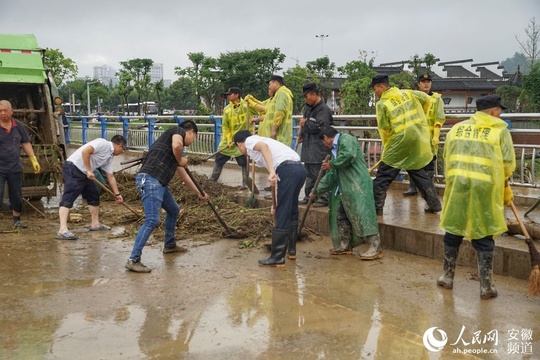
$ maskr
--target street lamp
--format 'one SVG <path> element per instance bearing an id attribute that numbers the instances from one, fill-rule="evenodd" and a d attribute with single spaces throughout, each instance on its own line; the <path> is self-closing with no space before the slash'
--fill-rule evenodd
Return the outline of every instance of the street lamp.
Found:
<path id="1" fill-rule="evenodd" d="M 323 43 L 325 38 L 329 37 L 329 35 L 322 34 L 320 35 L 314 35 L 321 40 L 321 57 L 324 57 L 324 52 Z"/>
<path id="2" fill-rule="evenodd" d="M 90 86 L 88 85 L 98 83 L 100 82 L 97 80 L 95 81 L 87 81 L 86 86 L 87 84 L 87 113 L 89 117 L 91 112 L 90 95 Z"/>

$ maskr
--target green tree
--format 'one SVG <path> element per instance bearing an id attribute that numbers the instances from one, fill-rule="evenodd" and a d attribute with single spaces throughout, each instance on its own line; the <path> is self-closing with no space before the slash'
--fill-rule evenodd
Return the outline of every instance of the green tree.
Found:
<path id="1" fill-rule="evenodd" d="M 204 105 L 212 109 L 216 109 L 223 92 L 223 86 L 220 82 L 216 59 L 208 56 L 201 52 L 194 53 L 188 53 L 188 59 L 192 62 L 192 66 L 184 68 L 175 67 L 175 74 L 181 77 L 188 76 L 194 84 L 198 103 L 197 108 L 199 108 L 199 105 L 204 102 Z"/>
<path id="2" fill-rule="evenodd" d="M 120 73 L 124 72 L 129 74 L 133 83 L 133 88 L 137 91 L 138 95 L 138 104 L 148 101 L 148 98 L 152 90 L 152 86 L 150 82 L 150 72 L 154 62 L 150 59 L 144 58 L 145 59 L 138 58 L 120 62 L 122 68 L 120 71 Z M 146 109 L 139 108 L 139 115 L 141 115 Z"/>
<path id="3" fill-rule="evenodd" d="M 392 85 L 397 87 L 401 89 L 413 89 L 417 81 L 416 82 L 417 78 L 418 77 L 411 73 L 404 71 L 397 74 L 393 74 L 389 76 L 389 80 Z"/>
<path id="4" fill-rule="evenodd" d="M 334 77 L 336 70 L 336 66 L 334 62 L 331 62 L 328 56 L 323 57 L 306 63 L 306 67 L 310 70 L 316 73 L 321 80 L 320 83 L 320 88 L 323 98 L 327 99 L 331 92 L 332 78 Z"/>
<path id="5" fill-rule="evenodd" d="M 154 92 L 156 95 L 157 101 L 159 105 L 159 115 L 163 115 L 163 108 L 162 97 L 164 93 L 164 84 L 163 80 L 158 80 L 154 85 Z"/>
<path id="6" fill-rule="evenodd" d="M 540 24 L 537 24 L 534 17 L 530 20 L 526 29 L 524 30 L 526 35 L 526 40 L 520 40 L 517 35 L 515 37 L 523 51 L 529 60 L 529 64 L 532 68 L 532 66 L 537 63 L 540 58 Z"/>
<path id="7" fill-rule="evenodd" d="M 167 90 L 164 101 L 166 103 L 168 108 L 179 110 L 196 109 L 199 107 L 199 102 L 196 95 L 196 91 L 193 82 L 190 78 L 186 77 L 180 77 L 179 79 L 172 83 L 170 87 Z"/>
<path id="8" fill-rule="evenodd" d="M 267 98 L 267 82 L 271 75 L 282 69 L 280 66 L 286 58 L 277 47 L 273 49 L 260 49 L 222 53 L 217 60 L 217 66 L 219 70 L 219 76 L 223 84 L 224 89 L 231 87 L 240 87 L 244 94 L 251 94 L 260 99 Z"/>
<path id="9" fill-rule="evenodd" d="M 54 49 L 46 48 L 44 59 L 45 66 L 49 69 L 54 80 L 55 84 L 60 85 L 66 80 L 73 78 L 77 75 L 78 71 L 78 67 L 73 60 L 69 58 L 65 58 L 62 52 L 58 49 Z"/>
<path id="10" fill-rule="evenodd" d="M 540 62 L 538 62 L 532 66 L 529 74 L 523 76 L 523 82 L 522 93 L 520 98 L 520 102 L 522 105 L 521 111 L 526 112 L 540 112 Z"/>
<path id="11" fill-rule="evenodd" d="M 431 72 L 432 66 L 436 64 L 439 59 L 434 55 L 430 53 L 426 53 L 422 58 L 417 54 L 413 56 L 409 62 L 409 68 L 412 68 L 413 76 L 416 80 L 421 73 L 427 72 Z"/>
<path id="12" fill-rule="evenodd" d="M 284 73 L 284 80 L 286 85 L 291 91 L 294 95 L 293 100 L 293 114 L 302 114 L 305 106 L 305 99 L 301 96 L 303 85 L 308 82 L 313 82 L 318 84 L 320 80 L 318 76 L 314 71 L 308 68 L 297 65 L 295 67 L 287 69 Z"/>
<path id="13" fill-rule="evenodd" d="M 509 85 L 504 85 L 496 89 L 496 94 L 501 97 L 501 102 L 507 106 L 510 112 L 516 112 L 520 110 L 518 108 L 519 104 L 519 98 L 521 94 L 522 90 L 518 87 Z"/>
<path id="14" fill-rule="evenodd" d="M 110 89 L 109 95 L 108 104 L 105 105 L 107 109 L 107 111 L 110 111 L 116 114 L 119 110 L 119 109 L 118 105 L 122 104 L 122 99 L 118 90 L 118 87 L 114 87 L 116 88 Z"/>
<path id="15" fill-rule="evenodd" d="M 372 78 L 376 73 L 372 68 L 374 59 L 372 57 L 369 61 L 363 60 L 354 60 L 337 69 L 339 73 L 347 78 L 341 87 L 340 92 L 340 112 L 343 114 L 374 114 L 374 102 L 373 91 L 369 87 Z"/>
<path id="16" fill-rule="evenodd" d="M 122 110 L 124 114 L 128 111 L 127 105 L 129 101 L 128 97 L 133 90 L 131 83 L 133 79 L 132 75 L 128 72 L 123 69 L 116 74 L 119 78 L 119 83 L 117 87 L 117 90 L 121 100 Z"/>

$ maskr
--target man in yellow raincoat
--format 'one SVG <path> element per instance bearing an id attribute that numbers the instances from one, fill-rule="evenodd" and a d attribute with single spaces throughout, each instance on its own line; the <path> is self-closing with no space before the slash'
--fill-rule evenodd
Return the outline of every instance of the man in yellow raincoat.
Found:
<path id="1" fill-rule="evenodd" d="M 497 296 L 497 292 L 491 283 L 492 275 L 494 242 L 493 237 L 501 234 L 507 230 L 504 214 L 504 204 L 509 205 L 513 199 L 513 194 L 506 181 L 514 171 L 516 166 L 514 149 L 510 133 L 505 122 L 499 118 L 504 109 L 499 96 L 489 95 L 476 100 L 477 111 L 470 119 L 454 125 L 447 136 L 443 154 L 445 162 L 446 187 L 444 195 L 444 205 L 441 215 L 440 228 L 446 232 L 444 236 L 444 274 L 437 279 L 438 285 L 448 289 L 452 289 L 459 247 L 464 237 L 472 241 L 472 245 L 477 252 L 481 299 L 489 299 Z"/>
<path id="2" fill-rule="evenodd" d="M 422 105 L 427 119 L 430 133 L 433 155 L 432 161 L 425 166 L 424 169 L 433 182 L 435 173 L 435 166 L 438 153 L 438 148 L 441 128 L 445 121 L 444 106 L 441 95 L 431 91 L 432 83 L 432 79 L 429 73 L 419 75 L 417 85 L 419 90 L 429 95 L 427 101 Z M 414 196 L 418 192 L 413 182 L 410 182 L 410 186 L 408 190 L 402 194 L 405 196 Z"/>
<path id="3" fill-rule="evenodd" d="M 395 87 L 390 87 L 388 75 L 380 74 L 373 77 L 370 87 L 374 89 L 376 97 L 380 98 L 376 105 L 377 123 L 383 146 L 383 153 L 374 183 L 374 196 L 377 215 L 382 215 L 387 191 L 392 182 L 402 169 L 407 170 L 411 179 L 416 185 L 429 206 L 424 211 L 434 213 L 441 211 L 441 205 L 432 182 L 424 168 L 433 158 L 431 139 L 426 118 L 422 106 L 427 100 L 429 96 L 423 92 L 410 90 L 400 90 Z"/>
<path id="4" fill-rule="evenodd" d="M 331 253 L 335 255 L 352 254 L 352 249 L 365 241 L 371 245 L 366 253 L 359 255 L 361 260 L 372 260 L 384 257 L 380 245 L 379 229 L 374 204 L 372 181 L 364 160 L 364 156 L 358 145 L 357 137 L 346 133 L 340 134 L 334 127 L 328 126 L 321 129 L 321 140 L 325 147 L 330 148 L 333 156 L 331 161 L 322 163 L 322 168 L 328 170 L 315 190 L 309 196 L 314 197 L 318 194 L 328 193 L 329 201 L 329 227 L 333 245 Z"/>
<path id="5" fill-rule="evenodd" d="M 224 108 L 222 126 L 222 137 L 217 149 L 223 149 L 220 153 L 216 154 L 214 166 L 212 173 L 209 179 L 211 181 L 217 181 L 225 164 L 231 157 L 235 159 L 238 165 L 242 167 L 243 186 L 252 189 L 252 180 L 249 176 L 248 166 L 246 156 L 241 153 L 234 143 L 233 138 L 234 134 L 241 130 L 247 130 L 249 125 L 249 120 L 256 112 L 254 108 L 248 106 L 248 102 L 241 99 L 241 89 L 237 87 L 231 87 L 223 94 L 227 97 L 228 105 Z"/>
<path id="6" fill-rule="evenodd" d="M 268 82 L 268 87 L 270 99 L 265 105 L 264 118 L 259 124 L 258 135 L 272 138 L 290 147 L 292 142 L 292 123 L 293 97 L 292 93 L 284 84 L 283 77 L 276 75 L 272 75 Z M 253 107 L 257 106 L 257 101 L 252 97 L 247 96 L 246 98 Z"/>

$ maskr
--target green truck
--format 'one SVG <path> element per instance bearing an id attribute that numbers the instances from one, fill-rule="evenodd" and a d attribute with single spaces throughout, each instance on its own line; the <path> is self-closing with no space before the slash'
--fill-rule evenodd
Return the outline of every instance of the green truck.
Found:
<path id="1" fill-rule="evenodd" d="M 65 141 L 62 123 L 55 113 L 55 105 L 61 106 L 62 101 L 58 95 L 58 91 L 44 64 L 44 58 L 45 50 L 39 47 L 34 35 L 28 34 L 0 34 L 0 99 L 10 101 L 13 109 L 13 117 L 24 123 L 31 139 L 34 151 L 41 166 L 41 172 L 35 175 L 29 159 L 21 148 L 21 158 L 23 165 L 23 198 L 35 200 L 56 195 L 58 182 L 61 176 L 61 166 L 65 157 Z"/>

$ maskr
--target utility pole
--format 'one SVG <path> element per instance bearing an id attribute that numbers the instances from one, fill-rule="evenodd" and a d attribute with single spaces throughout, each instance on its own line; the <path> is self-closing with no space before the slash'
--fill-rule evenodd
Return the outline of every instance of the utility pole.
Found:
<path id="1" fill-rule="evenodd" d="M 330 36 L 325 34 L 322 34 L 318 35 L 314 35 L 321 40 L 321 57 L 324 57 L 324 45 L 323 47 L 324 40 Z"/>
<path id="2" fill-rule="evenodd" d="M 100 81 L 87 81 L 86 86 L 87 84 L 87 111 L 88 111 L 87 115 L 89 116 L 91 113 L 90 95 L 90 84 L 98 83 Z"/>

